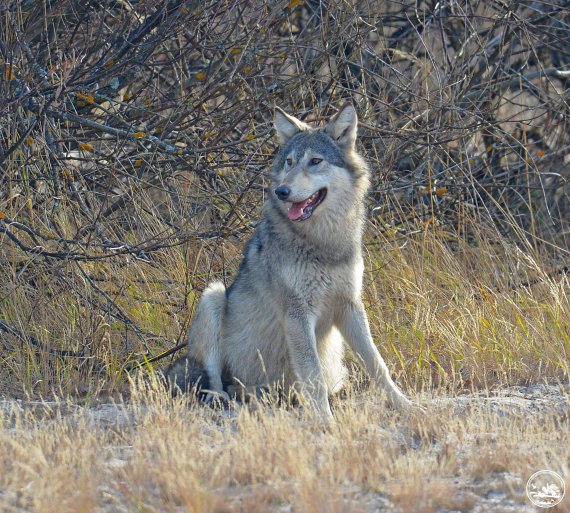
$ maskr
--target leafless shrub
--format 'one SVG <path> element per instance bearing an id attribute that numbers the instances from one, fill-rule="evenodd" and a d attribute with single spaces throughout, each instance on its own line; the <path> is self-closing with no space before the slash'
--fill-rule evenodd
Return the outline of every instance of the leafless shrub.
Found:
<path id="1" fill-rule="evenodd" d="M 109 355 L 148 355 L 182 340 L 188 321 L 187 312 L 210 273 L 232 274 L 242 239 L 249 234 L 262 202 L 265 171 L 275 148 L 271 131 L 272 109 L 277 104 L 315 123 L 348 98 L 358 106 L 362 121 L 362 145 L 376 174 L 369 212 L 377 234 L 405 239 L 428 229 L 450 241 L 478 241 L 472 227 L 484 222 L 520 249 L 550 256 L 555 269 L 568 254 L 569 76 L 569 12 L 565 1 L 486 2 L 481 0 L 409 2 L 319 1 L 136 1 L 12 0 L 2 5 L 0 137 L 0 283 L 5 350 L 12 351 L 20 343 L 48 359 L 36 363 L 57 374 L 51 357 L 75 355 L 87 374 L 96 369 L 117 377 L 123 365 Z"/>

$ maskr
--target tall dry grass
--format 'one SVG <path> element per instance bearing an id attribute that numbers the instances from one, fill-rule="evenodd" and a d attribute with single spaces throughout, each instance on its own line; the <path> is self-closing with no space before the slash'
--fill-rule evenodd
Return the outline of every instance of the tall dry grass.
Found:
<path id="1" fill-rule="evenodd" d="M 381 242 L 382 253 L 370 252 L 365 295 L 371 316 L 374 336 L 389 358 L 402 369 L 410 387 L 417 389 L 423 386 L 463 387 L 468 386 L 484 387 L 512 383 L 535 382 L 550 378 L 567 380 L 570 360 L 570 310 L 567 275 L 555 273 L 532 248 L 524 249 L 508 240 L 497 236 L 484 227 L 473 227 L 474 244 L 455 238 L 452 249 L 444 233 L 428 230 L 416 238 L 397 242 Z"/>
<path id="2" fill-rule="evenodd" d="M 416 391 L 438 387 L 453 390 L 500 385 L 568 379 L 570 356 L 570 306 L 568 276 L 555 273 L 551 267 L 504 238 L 479 232 L 476 245 L 457 239 L 454 249 L 429 228 L 418 236 L 392 240 L 373 234 L 367 237 L 364 294 L 374 338 L 389 366 L 405 389 Z M 54 341 L 53 345 L 76 348 L 82 343 L 91 351 L 89 358 L 65 358 L 38 351 L 37 347 L 17 340 L 3 352 L 3 390 L 21 397 L 23 388 L 37 395 L 77 393 L 81 395 L 107 391 L 123 390 L 132 348 L 119 340 L 125 329 L 121 322 L 109 323 L 101 314 L 77 303 L 76 288 L 53 293 L 49 284 L 43 284 L 39 288 L 16 290 L 3 307 L 4 316 L 17 320 L 21 330 L 50 341 L 49 333 L 58 333 L 62 338 Z M 195 280 L 183 250 L 171 249 L 163 252 L 164 264 L 133 263 L 123 268 L 101 270 L 110 278 L 102 278 L 100 283 L 131 320 L 145 332 L 160 333 L 166 340 L 183 341 L 198 295 L 184 279 Z M 226 244 L 226 252 L 232 255 L 229 267 L 236 269 L 239 262 L 239 245 Z M 169 347 L 150 338 L 144 341 L 155 353 Z M 152 373 L 171 358 L 143 367 Z M 45 324 L 37 326 L 25 323 L 29 317 L 41 320 Z M 90 283 L 84 282 L 84 294 L 88 296 Z M 204 260 L 208 260 L 206 249 L 201 249 Z M 212 273 L 203 279 L 214 278 Z"/>

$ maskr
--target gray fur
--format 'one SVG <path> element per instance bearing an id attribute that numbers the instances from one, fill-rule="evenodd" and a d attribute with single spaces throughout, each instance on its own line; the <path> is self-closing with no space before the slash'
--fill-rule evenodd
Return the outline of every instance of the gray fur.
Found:
<path id="1" fill-rule="evenodd" d="M 328 396 L 342 389 L 346 374 L 343 358 L 343 341 L 347 343 L 361 361 L 374 382 L 384 391 L 392 405 L 402 411 L 412 405 L 392 381 L 387 368 L 372 340 L 366 313 L 361 299 L 363 268 L 361 245 L 365 214 L 365 198 L 369 188 L 369 168 L 355 149 L 357 125 L 356 111 L 347 104 L 324 129 L 314 129 L 280 110 L 276 111 L 275 126 L 281 146 L 271 169 L 271 188 L 264 206 L 263 217 L 244 252 L 244 259 L 234 282 L 227 290 L 220 282 L 210 284 L 201 298 L 189 335 L 189 357 L 204 366 L 209 379 L 208 389 L 224 396 L 228 388 L 221 378 L 223 374 L 248 387 L 282 384 L 286 390 L 292 388 L 311 403 L 326 420 L 331 416 Z M 324 187 L 327 191 L 326 197 L 309 218 L 302 221 L 291 221 L 286 214 L 291 203 L 279 200 L 273 192 L 281 184 L 291 189 L 291 201 L 301 202 Z M 323 159 L 317 165 L 312 159 Z"/>

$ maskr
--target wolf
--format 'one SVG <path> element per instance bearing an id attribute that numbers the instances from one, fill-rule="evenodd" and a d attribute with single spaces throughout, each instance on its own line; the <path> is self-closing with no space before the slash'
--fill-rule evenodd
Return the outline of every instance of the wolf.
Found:
<path id="1" fill-rule="evenodd" d="M 366 312 L 361 298 L 363 274 L 362 240 L 365 217 L 365 201 L 369 188 L 371 171 L 356 147 L 358 120 L 353 104 L 345 104 L 324 128 L 314 128 L 279 108 L 275 110 L 274 124 L 279 146 L 270 171 L 270 190 L 263 207 L 263 215 L 244 251 L 241 265 L 233 283 L 227 289 L 220 281 L 210 284 L 201 296 L 188 336 L 188 357 L 175 363 L 167 375 L 171 386 L 186 390 L 195 386 L 211 398 L 213 393 L 225 398 L 236 386 L 257 387 L 280 385 L 285 390 L 293 390 L 315 407 L 325 421 L 332 416 L 329 398 L 343 387 L 347 373 L 343 357 L 344 343 L 348 345 L 376 385 L 382 390 L 393 407 L 401 411 L 413 410 L 413 405 L 392 380 L 388 369 L 372 339 Z"/>

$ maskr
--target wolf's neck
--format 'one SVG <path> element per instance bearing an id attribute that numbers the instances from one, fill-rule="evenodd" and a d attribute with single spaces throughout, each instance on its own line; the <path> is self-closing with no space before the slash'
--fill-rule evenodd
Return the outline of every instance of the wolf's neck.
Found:
<path id="1" fill-rule="evenodd" d="M 345 215 L 337 217 L 330 216 L 320 220 L 319 226 L 315 228 L 314 233 L 308 233 L 307 238 L 313 242 L 313 244 L 332 260 L 336 259 L 345 260 L 360 255 L 362 242 L 364 222 L 364 205 L 358 207 L 353 209 Z"/>
<path id="2" fill-rule="evenodd" d="M 317 259 L 334 263 L 344 262 L 353 260 L 361 255 L 361 248 L 365 213 L 364 200 L 357 202 L 352 202 L 349 208 L 345 210 L 343 215 L 334 215 L 322 216 L 317 225 L 305 224 L 293 224 L 282 211 L 271 209 L 266 210 L 264 222 L 268 223 L 269 233 L 274 233 L 277 238 L 281 239 L 280 244 L 285 248 L 302 247 L 310 252 Z"/>

